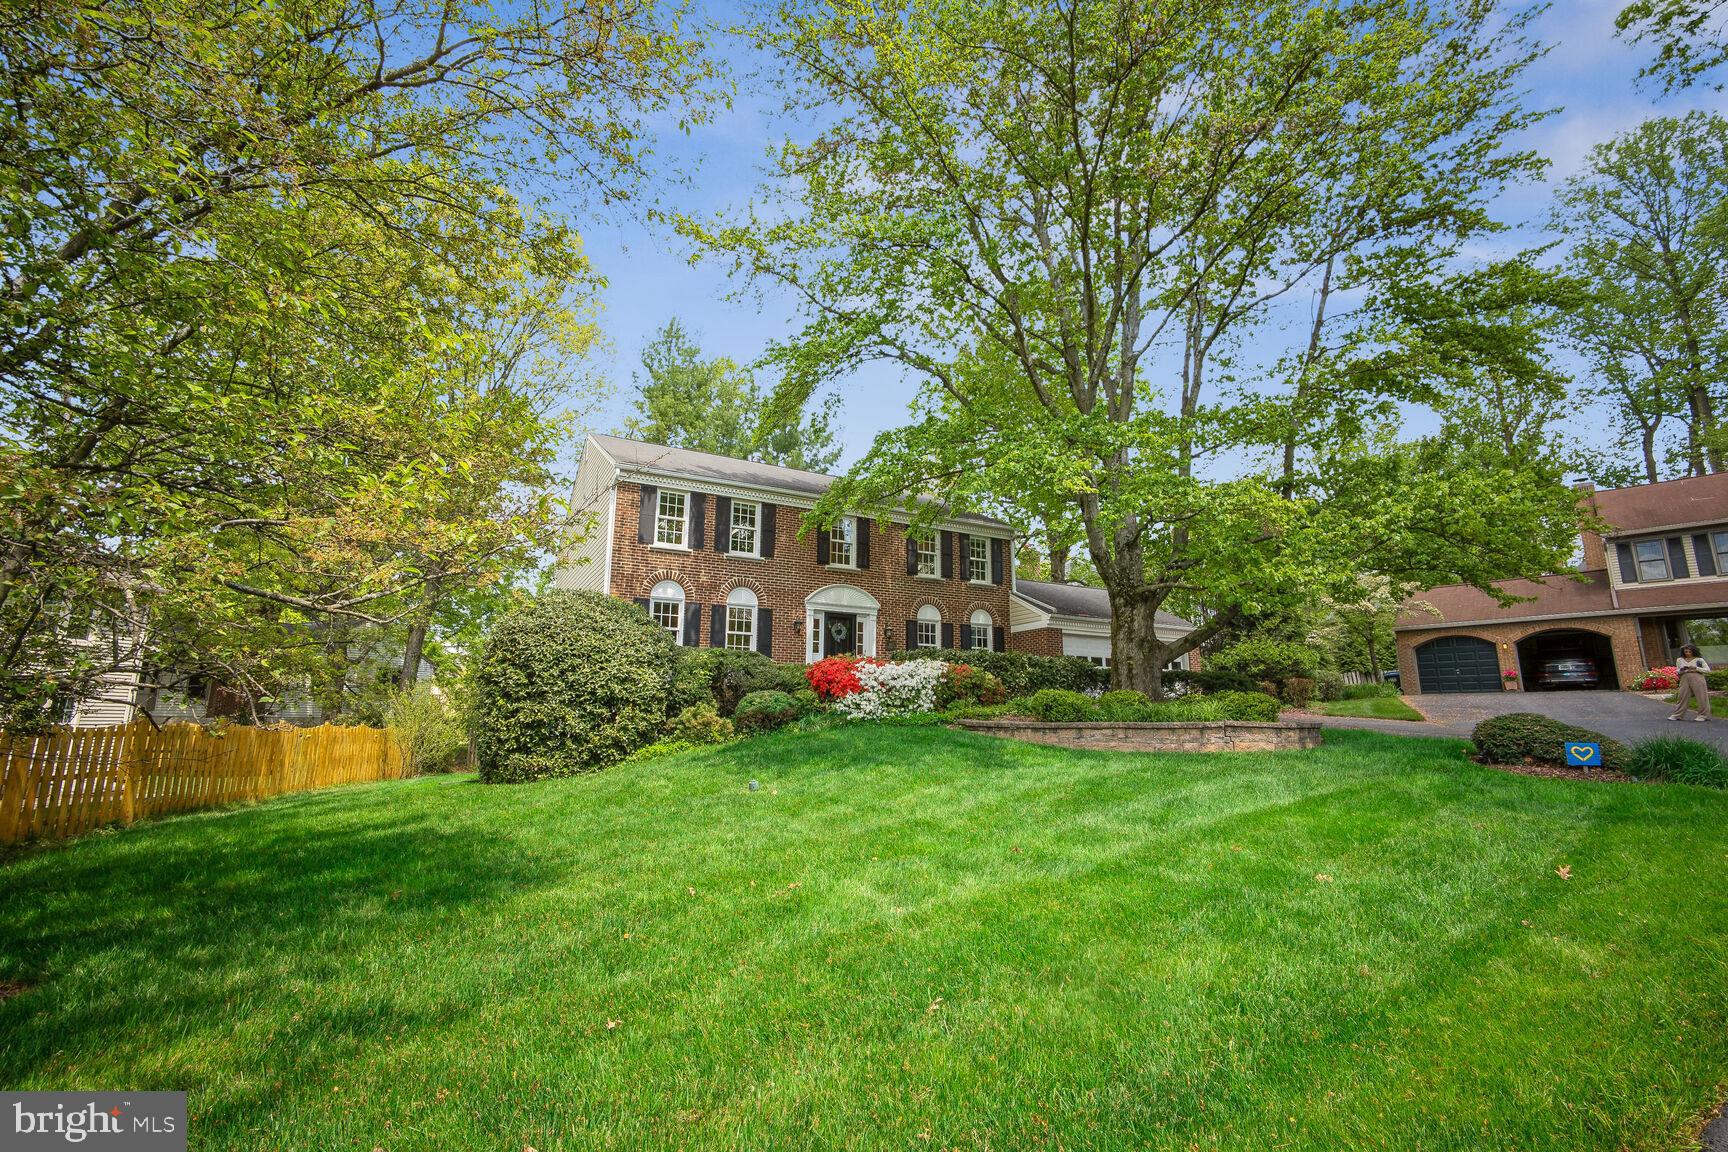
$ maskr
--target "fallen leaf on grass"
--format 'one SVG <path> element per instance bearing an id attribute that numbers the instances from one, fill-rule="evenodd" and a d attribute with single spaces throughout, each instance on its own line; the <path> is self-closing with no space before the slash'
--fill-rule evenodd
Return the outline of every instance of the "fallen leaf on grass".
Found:
<path id="1" fill-rule="evenodd" d="M 927 1013 L 933 1013 L 941 1009 L 944 1002 L 944 997 L 937 997 L 927 1008 Z"/>
<path id="2" fill-rule="evenodd" d="M 1314 876 L 1316 881 L 1324 883 L 1329 883 L 1333 881 L 1333 877 L 1329 874 L 1323 873 L 1318 873 Z"/>
<path id="3" fill-rule="evenodd" d="M 1571 870 L 1569 865 L 1561 865 L 1556 870 L 1556 875 L 1563 880 L 1569 880 L 1571 877 Z"/>
<path id="4" fill-rule="evenodd" d="M 621 1020 L 608 1019 L 606 1023 L 607 1030 L 614 1030 L 620 1026 L 622 1022 Z"/>

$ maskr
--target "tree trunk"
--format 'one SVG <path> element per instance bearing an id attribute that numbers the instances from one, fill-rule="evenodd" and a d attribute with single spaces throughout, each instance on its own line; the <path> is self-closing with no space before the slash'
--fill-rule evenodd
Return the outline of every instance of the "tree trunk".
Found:
<path id="1" fill-rule="evenodd" d="M 1164 666 L 1168 659 L 1168 646 L 1159 640 L 1156 634 L 1156 607 L 1143 597 L 1119 596 L 1112 592 L 1112 650 L 1111 687 L 1120 690 L 1129 689 L 1141 692 L 1151 699 L 1161 699 Z"/>
<path id="2" fill-rule="evenodd" d="M 1049 566 L 1050 580 L 1055 583 L 1063 583 L 1067 581 L 1068 562 L 1070 551 L 1069 547 L 1065 545 L 1051 545 L 1049 552 Z"/>
<path id="3" fill-rule="evenodd" d="M 411 624 L 407 637 L 403 659 L 398 681 L 399 689 L 406 691 L 414 687 L 418 679 L 418 669 L 423 655 L 428 622 L 423 618 L 418 618 Z"/>

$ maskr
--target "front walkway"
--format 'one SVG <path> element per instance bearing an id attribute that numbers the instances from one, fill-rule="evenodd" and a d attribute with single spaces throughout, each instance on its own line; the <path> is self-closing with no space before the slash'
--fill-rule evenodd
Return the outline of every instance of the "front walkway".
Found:
<path id="1" fill-rule="evenodd" d="M 1728 721 L 1718 719 L 1708 724 L 1667 722 L 1666 717 L 1673 707 L 1665 701 L 1632 692 L 1600 691 L 1569 692 L 1500 692 L 1416 695 L 1402 698 L 1427 717 L 1427 723 L 1320 717 L 1325 726 L 1361 728 L 1412 735 L 1468 737 L 1477 722 L 1492 716 L 1515 712 L 1537 713 L 1600 733 L 1627 744 L 1658 735 L 1687 737 L 1712 743 L 1728 753 Z"/>

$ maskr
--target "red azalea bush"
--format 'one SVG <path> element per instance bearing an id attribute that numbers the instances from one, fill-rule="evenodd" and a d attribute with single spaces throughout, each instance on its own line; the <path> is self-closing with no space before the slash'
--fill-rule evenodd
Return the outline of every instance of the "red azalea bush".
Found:
<path id="1" fill-rule="evenodd" d="M 1673 666 L 1664 667 L 1647 670 L 1637 682 L 1637 688 L 1642 691 L 1652 692 L 1674 690 L 1679 682 L 1677 668 Z"/>
<path id="2" fill-rule="evenodd" d="M 809 685 L 822 701 L 832 702 L 861 691 L 862 686 L 855 672 L 855 666 L 860 662 L 858 658 L 845 656 L 827 657 L 807 667 L 805 674 Z"/>
<path id="3" fill-rule="evenodd" d="M 936 708 L 945 710 L 957 704 L 993 705 L 1004 702 L 1008 696 L 1000 678 L 991 673 L 964 663 L 949 663 L 937 689 Z"/>

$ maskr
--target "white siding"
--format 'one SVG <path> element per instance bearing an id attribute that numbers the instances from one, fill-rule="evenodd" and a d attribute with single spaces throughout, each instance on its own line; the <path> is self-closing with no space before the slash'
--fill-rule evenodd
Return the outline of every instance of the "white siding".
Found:
<path id="1" fill-rule="evenodd" d="M 572 503 L 575 522 L 572 529 L 572 540 L 561 555 L 554 582 L 557 588 L 607 592 L 610 535 L 614 527 L 614 504 L 616 488 L 616 467 L 590 439 L 584 448 L 575 481 Z"/>

